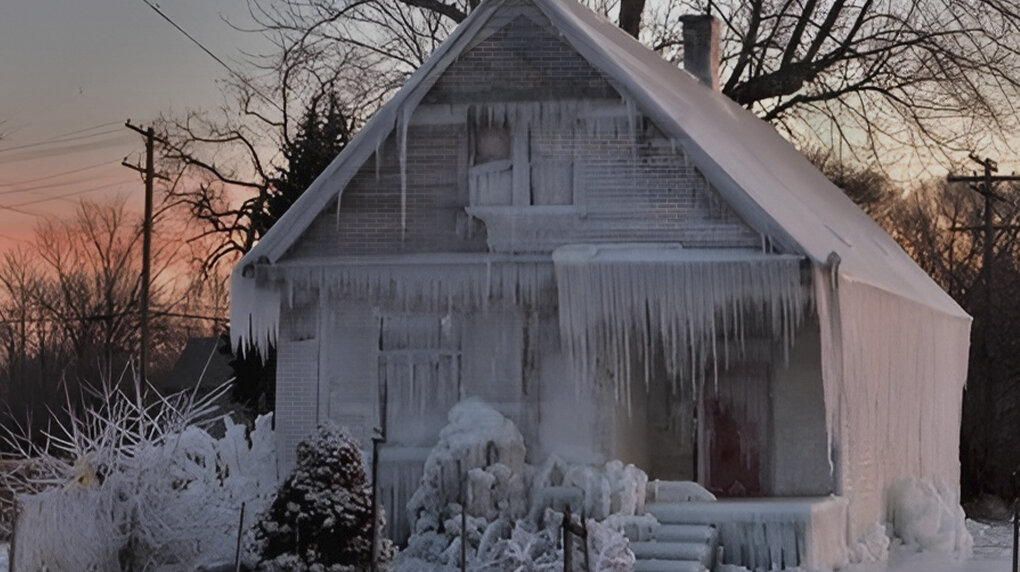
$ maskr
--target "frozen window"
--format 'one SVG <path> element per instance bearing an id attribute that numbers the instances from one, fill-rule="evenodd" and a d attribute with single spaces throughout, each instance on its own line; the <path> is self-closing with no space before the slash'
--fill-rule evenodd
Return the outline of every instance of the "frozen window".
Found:
<path id="1" fill-rule="evenodd" d="M 510 129 L 504 125 L 490 125 L 476 127 L 473 139 L 473 164 L 469 172 L 470 203 L 474 206 L 506 206 L 514 204 L 513 197 L 513 175 L 512 142 Z"/>

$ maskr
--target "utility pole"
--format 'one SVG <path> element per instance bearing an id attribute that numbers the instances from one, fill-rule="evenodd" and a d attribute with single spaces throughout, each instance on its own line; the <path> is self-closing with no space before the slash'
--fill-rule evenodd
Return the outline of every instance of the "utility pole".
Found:
<path id="1" fill-rule="evenodd" d="M 994 209 L 993 200 L 1005 200 L 994 191 L 993 184 L 998 182 L 1011 181 L 1020 181 L 1020 176 L 1015 175 L 1001 176 L 992 176 L 998 169 L 997 162 L 989 158 L 982 159 L 972 152 L 968 158 L 983 166 L 983 175 L 957 176 L 951 174 L 946 178 L 949 183 L 964 182 L 971 183 L 970 188 L 984 197 L 983 227 L 981 227 L 984 237 L 981 274 L 984 280 L 986 309 L 991 311 L 991 274 L 993 270 L 994 247 L 996 230 L 1009 227 L 996 227 L 994 223 Z M 951 231 L 975 231 L 978 227 L 953 227 Z"/>
<path id="2" fill-rule="evenodd" d="M 141 338 L 139 356 L 140 379 L 143 384 L 148 380 L 148 356 L 150 341 L 150 330 L 149 326 L 150 304 L 151 244 L 153 209 L 153 186 L 154 180 L 157 176 L 154 171 L 154 143 L 156 139 L 152 126 L 146 129 L 133 125 L 129 120 L 124 124 L 128 128 L 137 132 L 145 137 L 146 151 L 145 169 L 143 169 L 124 160 L 121 165 L 144 174 L 145 180 L 145 188 L 143 230 L 143 240 L 142 269 L 140 299 L 141 329 Z"/>
<path id="3" fill-rule="evenodd" d="M 984 199 L 983 224 L 979 226 L 957 227 L 949 228 L 954 232 L 983 232 L 982 266 L 980 272 L 984 294 L 984 308 L 980 315 L 982 324 L 975 337 L 976 352 L 983 364 L 984 378 L 975 384 L 977 405 L 980 409 L 980 419 L 971 421 L 973 428 L 970 449 L 978 452 L 978 458 L 969 463 L 984 468 L 990 457 L 990 437 L 988 426 L 992 423 L 994 405 L 991 388 L 992 378 L 990 366 L 994 359 L 988 322 L 994 311 L 993 279 L 996 232 L 1000 230 L 1016 229 L 1016 225 L 996 226 L 994 215 L 994 201 L 1005 201 L 1004 197 L 995 192 L 994 184 L 999 182 L 1020 181 L 1020 176 L 1015 175 L 1001 176 L 992 175 L 999 170 L 997 162 L 987 157 L 982 159 L 972 152 L 968 158 L 982 166 L 983 173 L 969 176 L 948 175 L 947 179 L 949 183 L 969 182 L 971 190 L 982 195 Z"/>

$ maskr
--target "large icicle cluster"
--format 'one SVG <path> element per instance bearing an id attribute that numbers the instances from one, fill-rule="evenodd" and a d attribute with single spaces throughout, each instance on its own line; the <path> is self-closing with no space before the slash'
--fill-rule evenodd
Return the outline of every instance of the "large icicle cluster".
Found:
<path id="1" fill-rule="evenodd" d="M 555 301 L 555 284 L 552 266 L 547 257 L 491 254 L 446 254 L 399 257 L 315 260 L 257 266 L 255 279 L 235 278 L 232 322 L 240 325 L 231 331 L 234 347 L 250 342 L 264 350 L 266 344 L 276 342 L 281 305 L 293 305 L 295 293 L 301 291 L 317 291 L 321 299 L 366 301 L 387 311 L 443 312 L 499 308 L 548 306 Z"/>
<path id="2" fill-rule="evenodd" d="M 716 373 L 741 355 L 747 335 L 754 334 L 780 341 L 788 349 L 809 298 L 802 283 L 799 257 L 767 254 L 741 250 L 686 250 L 677 245 L 574 245 L 558 248 L 553 255 L 559 299 L 560 328 L 568 358 L 577 380 L 592 380 L 602 368 L 608 369 L 615 383 L 616 397 L 630 403 L 630 376 L 636 365 L 643 366 L 647 382 L 655 359 L 662 359 L 669 374 L 675 379 L 699 382 L 707 370 Z"/>
<path id="3" fill-rule="evenodd" d="M 569 505 L 576 515 L 587 515 L 592 571 L 619 572 L 630 570 L 635 559 L 620 529 L 626 526 L 655 525 L 651 516 L 634 516 L 643 511 L 647 476 L 638 468 L 615 461 L 601 467 L 568 464 L 553 455 L 540 468 L 525 463 L 525 442 L 514 424 L 493 408 L 477 399 L 466 399 L 449 411 L 450 424 L 441 431 L 439 442 L 427 458 L 421 484 L 407 506 L 413 534 L 398 558 L 398 570 L 421 570 L 450 571 L 459 569 L 463 518 L 466 524 L 468 570 L 543 570 L 562 569 L 562 549 L 556 549 L 563 509 Z"/>

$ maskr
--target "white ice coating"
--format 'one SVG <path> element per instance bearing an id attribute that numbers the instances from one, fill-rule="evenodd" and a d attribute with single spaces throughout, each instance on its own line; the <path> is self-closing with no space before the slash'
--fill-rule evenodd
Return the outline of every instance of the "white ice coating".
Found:
<path id="1" fill-rule="evenodd" d="M 216 568 L 233 562 L 242 503 L 246 503 L 243 527 L 250 527 L 269 503 L 277 487 L 276 458 L 271 415 L 258 418 L 252 431 L 225 418 L 225 434 L 219 439 L 192 425 L 162 442 L 139 442 L 132 453 L 117 451 L 124 459 L 117 470 L 83 485 L 78 479 L 64 487 L 54 487 L 36 494 L 19 496 L 20 510 L 14 541 L 17 547 L 14 564 L 16 570 L 120 570 L 125 552 L 136 562 L 144 562 L 153 570 L 192 570 Z"/>
<path id="2" fill-rule="evenodd" d="M 424 311 L 479 310 L 504 307 L 537 307 L 555 302 L 553 269 L 548 257 L 519 255 L 450 254 L 350 258 L 310 259 L 256 267 L 253 278 L 242 277 L 238 271 L 232 277 L 231 323 L 242 327 L 230 329 L 234 348 L 250 342 L 264 351 L 277 340 L 281 305 L 291 306 L 294 293 L 298 291 L 317 291 L 324 299 L 366 300 L 386 309 Z"/>
<path id="3" fill-rule="evenodd" d="M 398 556 L 397 569 L 402 571 L 437 570 L 458 570 L 461 536 L 461 512 L 465 511 L 468 570 L 543 570 L 562 569 L 562 553 L 557 547 L 563 508 L 569 505 L 575 514 L 587 515 L 592 572 L 622 572 L 633 569 L 634 556 L 620 530 L 639 521 L 634 513 L 642 511 L 647 475 L 638 468 L 615 461 L 599 466 L 570 464 L 552 455 L 540 467 L 525 463 L 526 449 L 523 437 L 513 422 L 484 402 L 471 397 L 458 403 L 449 411 L 449 424 L 440 431 L 439 441 L 428 455 L 420 483 L 406 507 L 413 526 L 407 548 Z M 650 527 L 658 523 L 650 516 L 639 519 Z"/>
<path id="4" fill-rule="evenodd" d="M 596 138 L 600 139 L 626 136 L 636 141 L 639 112 L 631 101 L 625 98 L 615 102 L 604 100 L 544 100 L 513 102 L 498 102 L 475 105 L 467 107 L 469 116 L 475 123 L 489 125 L 521 125 L 552 129 L 583 128 L 589 139 Z"/>
<path id="5" fill-rule="evenodd" d="M 260 349 L 263 356 L 267 356 L 269 348 L 275 346 L 278 336 L 281 301 L 279 292 L 259 286 L 255 277 L 255 265 L 250 265 L 250 276 L 246 276 L 247 272 L 241 268 L 239 262 L 239 267 L 235 269 L 231 276 L 230 303 L 230 332 L 232 348 L 244 354 L 252 347 Z"/>
<path id="6" fill-rule="evenodd" d="M 813 265 L 822 339 L 823 378 L 827 425 L 839 493 L 850 498 L 850 540 L 866 534 L 885 513 L 884 488 L 900 477 L 936 475 L 955 485 L 959 475 L 957 453 L 961 389 L 966 375 L 969 317 L 894 242 L 769 125 L 647 49 L 610 22 L 572 0 L 533 0 L 562 38 L 605 75 L 669 140 L 674 141 L 739 217 L 783 251 L 804 253 Z M 279 309 L 278 295 L 269 284 L 257 285 L 246 269 L 252 262 L 277 262 L 393 131 L 401 114 L 414 107 L 431 85 L 474 41 L 496 13 L 509 7 L 503 0 L 492 0 L 479 6 L 364 129 L 238 266 L 232 281 L 232 319 L 234 340 L 246 335 L 260 344 L 274 336 Z M 587 333 L 581 316 L 566 323 L 577 327 L 567 343 L 587 357 L 597 354 L 589 345 L 607 337 L 596 329 Z M 685 358 L 693 368 L 708 354 L 716 357 L 730 345 L 710 347 L 727 329 L 702 337 Z M 606 314 L 627 326 L 649 325 L 656 314 L 613 310 Z M 753 294 L 753 281 L 726 280 L 723 292 L 745 301 L 739 294 Z M 694 309 L 712 333 L 730 313 Z M 679 326 L 696 322 L 679 319 L 662 333 L 675 343 L 683 338 Z M 637 342 L 646 331 L 614 328 L 622 342 Z M 626 275 L 600 272 L 603 282 L 626 281 Z M 826 265 L 831 253 L 838 254 L 842 264 L 831 269 Z M 621 289 L 610 300 L 634 303 Z M 734 276 L 721 265 L 711 276 Z M 584 121 L 588 128 L 599 130 L 599 121 Z M 618 117 L 605 122 L 619 130 Z M 703 276 L 688 276 L 689 280 L 706 281 Z M 715 300 L 713 291 L 700 294 Z"/>
<path id="7" fill-rule="evenodd" d="M 919 550 L 950 553 L 970 557 L 973 542 L 972 536 L 965 526 L 966 517 L 959 503 L 957 492 L 945 484 L 914 478 L 907 478 L 894 482 L 888 489 L 889 520 L 893 533 L 907 545 Z"/>
<path id="8" fill-rule="evenodd" d="M 961 391 L 966 378 L 970 318 L 943 313 L 922 303 L 910 301 L 868 283 L 851 280 L 839 273 L 834 286 L 831 273 L 816 269 L 814 283 L 821 327 L 823 379 L 828 431 L 832 443 L 838 493 L 850 499 L 848 539 L 851 543 L 867 534 L 874 524 L 890 516 L 889 489 L 899 479 L 918 478 L 947 483 L 944 488 L 955 496 L 952 502 L 958 504 L 959 462 L 959 432 L 961 413 Z"/>
<path id="9" fill-rule="evenodd" d="M 377 258 L 365 258 L 340 262 L 336 259 L 322 260 L 305 260 L 266 267 L 262 270 L 267 280 L 290 293 L 303 289 L 317 290 L 321 296 L 351 300 L 368 300 L 387 308 L 422 311 L 448 311 L 454 309 L 485 309 L 491 307 L 536 306 L 553 298 L 553 272 L 547 258 L 535 256 L 473 255 L 446 254 Z"/>
<path id="10" fill-rule="evenodd" d="M 568 360 L 578 381 L 592 381 L 597 372 L 596 361 L 611 372 L 617 398 L 630 403 L 630 376 L 634 365 L 643 365 L 647 384 L 652 362 L 660 351 L 668 373 L 676 380 L 698 383 L 704 378 L 706 366 L 711 379 L 742 353 L 746 334 L 750 330 L 782 342 L 784 348 L 788 348 L 810 298 L 801 283 L 800 257 L 768 254 L 742 250 L 706 250 L 684 249 L 676 245 L 621 244 L 617 245 L 572 245 L 559 248 L 553 254 L 559 297 L 560 330 Z"/>

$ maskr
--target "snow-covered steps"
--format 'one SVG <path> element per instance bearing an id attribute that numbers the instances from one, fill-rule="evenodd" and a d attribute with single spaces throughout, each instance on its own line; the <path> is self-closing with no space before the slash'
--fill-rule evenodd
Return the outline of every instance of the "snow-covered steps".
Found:
<path id="1" fill-rule="evenodd" d="M 701 561 L 705 556 L 707 545 L 703 543 L 672 542 L 655 541 L 631 542 L 630 546 L 637 559 L 672 560 L 692 560 Z"/>
<path id="2" fill-rule="evenodd" d="M 637 560 L 634 567 L 634 572 L 706 572 L 707 568 L 700 562 L 688 561 L 664 560 L 656 560 Z"/>
<path id="3" fill-rule="evenodd" d="M 650 493 L 645 513 L 654 516 L 660 524 L 647 533 L 653 538 L 639 538 L 661 542 L 692 542 L 690 535 L 698 533 L 692 526 L 713 526 L 718 535 L 713 540 L 720 548 L 712 553 L 720 558 L 718 564 L 730 564 L 755 569 L 779 569 L 799 566 L 808 569 L 832 569 L 842 562 L 846 554 L 846 500 L 839 497 L 802 497 L 729 499 L 716 501 L 664 501 L 680 491 L 678 487 L 659 486 L 656 496 Z"/>
<path id="4" fill-rule="evenodd" d="M 630 541 L 630 546 L 636 557 L 635 572 L 701 572 L 713 569 L 718 543 L 716 529 L 713 525 L 699 524 L 681 524 L 669 523 L 656 525 L 650 531 L 644 530 L 628 530 L 627 534 Z"/>

